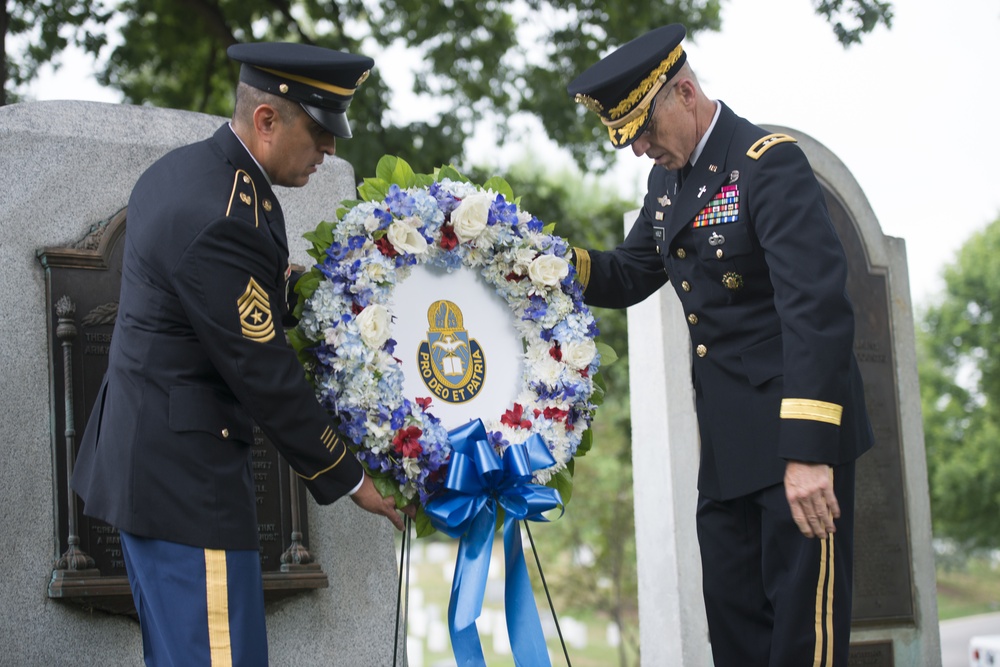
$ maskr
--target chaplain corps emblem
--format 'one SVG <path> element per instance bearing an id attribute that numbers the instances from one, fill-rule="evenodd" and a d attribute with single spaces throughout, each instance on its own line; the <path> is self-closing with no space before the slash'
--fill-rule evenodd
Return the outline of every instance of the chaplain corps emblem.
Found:
<path id="1" fill-rule="evenodd" d="M 474 398 L 483 388 L 486 369 L 485 354 L 476 339 L 470 339 L 468 332 L 464 327 L 463 316 L 459 307 L 451 301 L 439 300 L 430 305 L 427 316 L 428 322 L 427 340 L 421 342 L 418 349 L 418 365 L 422 381 L 435 396 L 449 403 L 465 403 Z"/>

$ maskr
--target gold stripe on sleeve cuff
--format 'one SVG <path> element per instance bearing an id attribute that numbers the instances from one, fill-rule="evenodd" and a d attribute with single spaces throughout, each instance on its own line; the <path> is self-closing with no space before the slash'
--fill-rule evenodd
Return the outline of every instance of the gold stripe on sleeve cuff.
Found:
<path id="1" fill-rule="evenodd" d="M 586 249 L 578 248 L 573 248 L 575 259 L 575 266 L 577 273 L 577 279 L 585 292 L 588 287 L 591 273 L 591 259 L 589 253 Z"/>
<path id="2" fill-rule="evenodd" d="M 841 422 L 843 407 L 832 403 L 814 400 L 785 398 L 781 404 L 780 415 L 781 419 L 798 419 L 819 421 L 839 426 Z"/>
<path id="3" fill-rule="evenodd" d="M 312 481 L 316 479 L 321 475 L 335 468 L 343 459 L 347 452 L 347 448 L 345 446 L 340 456 L 334 464 L 310 476 L 307 476 L 300 473 L 296 472 L 298 476 L 308 481 Z"/>

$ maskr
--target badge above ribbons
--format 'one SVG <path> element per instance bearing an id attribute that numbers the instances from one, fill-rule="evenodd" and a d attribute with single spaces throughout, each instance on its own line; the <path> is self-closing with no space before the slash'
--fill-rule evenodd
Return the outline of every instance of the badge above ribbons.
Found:
<path id="1" fill-rule="evenodd" d="M 430 305 L 427 316 L 428 324 L 427 340 L 422 341 L 418 349 L 418 361 L 421 379 L 433 395 L 449 403 L 463 403 L 473 399 L 483 388 L 486 375 L 486 361 L 484 351 L 476 339 L 470 339 L 468 331 L 464 327 L 464 318 L 459 306 L 448 300 L 439 300 Z"/>
<path id="2" fill-rule="evenodd" d="M 523 365 L 519 360 L 522 348 L 520 338 L 513 326 L 510 311 L 502 299 L 472 271 L 464 268 L 451 273 L 425 266 L 415 266 L 407 280 L 397 285 L 393 298 L 392 311 L 394 315 L 392 336 L 397 342 L 395 356 L 401 360 L 404 373 L 404 392 L 411 396 L 432 396 L 435 400 L 435 413 L 449 430 L 484 415 L 502 414 L 518 391 Z"/>

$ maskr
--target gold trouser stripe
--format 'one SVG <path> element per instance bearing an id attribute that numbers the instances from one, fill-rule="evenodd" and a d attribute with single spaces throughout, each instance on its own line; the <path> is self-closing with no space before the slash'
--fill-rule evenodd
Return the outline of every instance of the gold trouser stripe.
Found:
<path id="1" fill-rule="evenodd" d="M 232 654 L 230 637 L 226 554 L 224 550 L 205 549 L 206 584 L 208 629 L 211 667 L 232 667 Z"/>
<path id="2" fill-rule="evenodd" d="M 833 665 L 833 599 L 834 575 L 835 569 L 833 563 L 834 542 L 832 534 L 821 541 L 820 567 L 816 592 L 815 633 L 814 667 L 829 667 Z"/>
<path id="3" fill-rule="evenodd" d="M 577 279 L 585 292 L 588 287 L 591 273 L 591 259 L 589 253 L 586 249 L 578 248 L 573 248 L 575 259 L 575 266 L 577 273 Z"/>
<path id="4" fill-rule="evenodd" d="M 311 476 L 306 476 L 299 473 L 296 473 L 298 476 L 310 481 L 314 480 L 323 474 L 334 468 L 339 464 L 346 454 L 348 448 L 344 447 L 343 451 L 337 461 L 327 468 L 319 471 Z"/>
<path id="5" fill-rule="evenodd" d="M 843 407 L 837 404 L 821 401 L 808 399 L 784 398 L 781 403 L 780 418 L 785 419 L 798 419 L 818 421 L 839 426 L 841 422 Z"/>

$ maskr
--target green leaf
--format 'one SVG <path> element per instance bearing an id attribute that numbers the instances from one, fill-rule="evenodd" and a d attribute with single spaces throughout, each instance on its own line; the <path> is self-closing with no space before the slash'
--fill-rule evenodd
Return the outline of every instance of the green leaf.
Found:
<path id="1" fill-rule="evenodd" d="M 405 160 L 398 157 L 389 182 L 397 185 L 401 188 L 410 188 L 416 183 L 416 176 L 412 168 Z"/>
<path id="2" fill-rule="evenodd" d="M 389 186 L 388 182 L 382 179 L 374 178 L 365 178 L 363 184 L 358 187 L 359 194 L 364 200 L 374 202 L 382 202 L 386 197 L 388 192 Z"/>
<path id="3" fill-rule="evenodd" d="M 435 176 L 428 174 L 416 174 L 415 179 L 414 186 L 422 188 L 427 188 L 431 186 L 435 181 Z"/>
<path id="4" fill-rule="evenodd" d="M 575 456 L 576 457 L 584 456 L 591 450 L 593 442 L 593 429 L 588 429 L 582 434 L 580 443 L 577 449 Z"/>
<path id="5" fill-rule="evenodd" d="M 435 176 L 437 180 L 449 179 L 456 182 L 469 182 L 469 179 L 466 178 L 451 165 L 447 165 L 439 168 L 436 172 Z"/>
<path id="6" fill-rule="evenodd" d="M 556 223 L 552 222 L 544 225 L 542 231 L 544 234 L 553 235 L 556 227 Z"/>
<path id="7" fill-rule="evenodd" d="M 420 538 L 429 536 L 437 532 L 436 529 L 431 522 L 429 517 L 424 511 L 422 507 L 418 507 L 414 522 L 416 530 L 416 536 Z"/>
<path id="8" fill-rule="evenodd" d="M 562 499 L 564 506 L 568 505 L 573 495 L 573 482 L 572 473 L 568 467 L 553 475 L 546 486 L 554 488 L 558 491 Z"/>
<path id="9" fill-rule="evenodd" d="M 609 366 L 618 360 L 619 358 L 615 350 L 609 345 L 598 341 L 596 344 L 598 351 L 601 357 L 601 366 L 604 367 Z"/>
<path id="10" fill-rule="evenodd" d="M 483 184 L 483 188 L 487 190 L 491 190 L 504 196 L 506 201 L 511 202 L 513 201 L 514 197 L 513 191 L 507 181 L 501 177 L 497 176 L 493 176 Z"/>
<path id="11" fill-rule="evenodd" d="M 600 406 L 603 404 L 607 391 L 606 381 L 604 377 L 601 373 L 597 373 L 593 376 L 594 388 L 590 402 L 596 406 Z"/>
<path id="12" fill-rule="evenodd" d="M 311 269 L 300 277 L 296 283 L 295 287 L 295 291 L 301 298 L 297 301 L 295 314 L 297 318 L 301 313 L 300 306 L 304 305 L 305 301 L 313 295 L 323 279 L 321 272 L 316 269 Z"/>
<path id="13" fill-rule="evenodd" d="M 326 221 L 321 221 L 314 230 L 306 232 L 302 235 L 304 239 L 312 243 L 314 251 L 319 252 L 318 256 L 310 251 L 310 255 L 317 259 L 321 257 L 333 242 L 333 231 L 336 225 L 334 223 Z"/>
<path id="14" fill-rule="evenodd" d="M 390 155 L 384 155 L 377 163 L 375 172 L 376 178 L 387 183 L 391 183 L 396 164 L 399 160 L 396 156 Z"/>
<path id="15" fill-rule="evenodd" d="M 376 489 L 383 497 L 387 498 L 396 496 L 398 492 L 398 484 L 393 478 L 383 475 L 373 475 L 369 470 L 369 474 Z"/>

